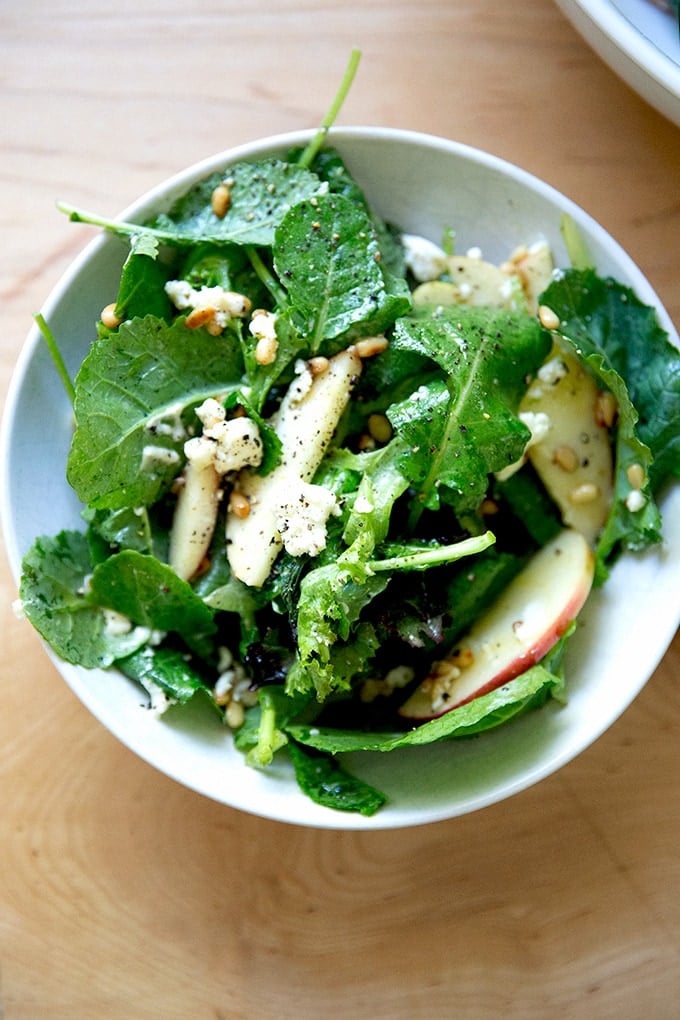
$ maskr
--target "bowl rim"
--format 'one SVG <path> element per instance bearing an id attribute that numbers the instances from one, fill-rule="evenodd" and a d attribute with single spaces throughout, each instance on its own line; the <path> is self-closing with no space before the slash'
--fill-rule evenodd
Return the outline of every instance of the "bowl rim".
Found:
<path id="1" fill-rule="evenodd" d="M 660 640 L 655 644 L 657 655 L 626 702 L 618 704 L 615 712 L 604 716 L 583 740 L 575 741 L 567 752 L 504 782 L 502 790 L 494 789 L 476 797 L 473 804 L 463 810 L 431 809 L 424 813 L 412 808 L 408 819 L 390 813 L 388 804 L 371 819 L 328 810 L 312 819 L 292 817 L 287 799 L 282 797 L 280 808 L 265 810 L 227 798 L 218 800 L 224 805 L 272 820 L 319 828 L 376 830 L 429 824 L 476 811 L 510 797 L 554 773 L 583 752 L 624 712 L 651 676 L 673 638 L 680 616 L 680 611 L 666 615 Z M 388 141 L 431 147 L 509 176 L 572 214 L 608 247 L 635 282 L 632 286 L 642 291 L 641 299 L 654 304 L 660 322 L 676 346 L 680 345 L 675 327 L 649 281 L 617 241 L 590 214 L 550 184 L 505 159 L 473 146 L 429 133 L 387 127 L 354 126 L 333 128 L 329 133 L 328 144 L 357 140 Z M 148 190 L 123 210 L 119 217 L 132 221 L 172 201 L 173 197 L 213 171 L 244 159 L 252 160 L 302 144 L 315 135 L 315 129 L 304 129 L 266 136 L 211 155 L 175 173 Z M 0 451 L 2 467 L 0 482 L 0 521 L 11 571 L 16 583 L 20 578 L 22 551 L 18 547 L 11 517 L 9 495 L 11 484 L 7 456 L 22 383 L 42 336 L 34 323 L 22 345 L 10 381 L 0 426 Z M 39 638 L 56 669 L 91 713 L 130 750 L 164 774 L 200 794 L 217 800 L 183 776 L 180 770 L 158 765 L 151 752 L 129 744 L 121 727 L 117 728 L 102 716 L 77 679 L 83 668 L 65 663 Z M 51 290 L 42 308 L 46 319 L 79 274 L 107 242 L 109 235 L 104 231 L 88 241 Z"/>

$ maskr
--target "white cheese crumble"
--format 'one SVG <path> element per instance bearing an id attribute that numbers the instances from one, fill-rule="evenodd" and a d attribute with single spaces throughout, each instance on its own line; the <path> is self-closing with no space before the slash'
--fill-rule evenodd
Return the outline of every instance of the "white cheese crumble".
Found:
<path id="1" fill-rule="evenodd" d="M 628 510 L 633 513 L 640 511 L 646 505 L 646 499 L 642 492 L 638 490 L 632 490 L 626 498 L 625 503 Z"/>
<path id="2" fill-rule="evenodd" d="M 220 327 L 225 327 L 231 319 L 242 317 L 247 314 L 250 308 L 250 302 L 245 296 L 236 292 L 226 290 L 220 286 L 208 287 L 204 286 L 199 289 L 194 289 L 186 280 L 171 280 L 166 283 L 165 290 L 167 295 L 178 310 L 193 309 L 191 310 L 206 309 L 214 310 L 214 320 Z"/>
<path id="3" fill-rule="evenodd" d="M 537 373 L 538 378 L 543 382 L 547 384 L 554 385 L 558 383 L 562 378 L 568 374 L 568 367 L 561 357 L 557 356 L 550 359 L 541 366 Z"/>
<path id="4" fill-rule="evenodd" d="M 437 245 L 422 236 L 410 234 L 402 234 L 401 239 L 406 265 L 418 282 L 426 282 L 438 279 L 447 270 L 447 261 L 445 252 Z"/>
<path id="5" fill-rule="evenodd" d="M 143 447 L 141 464 L 140 466 L 142 471 L 152 471 L 159 467 L 171 466 L 177 464 L 180 459 L 179 454 L 175 450 L 157 445 L 149 444 Z"/>
<path id="6" fill-rule="evenodd" d="M 174 441 L 179 442 L 186 437 L 186 429 L 182 420 L 183 404 L 177 403 L 162 410 L 156 415 L 151 417 L 148 421 L 146 427 L 149 432 L 156 435 L 166 435 L 171 437 Z"/>
<path id="7" fill-rule="evenodd" d="M 316 556 L 325 548 L 327 539 L 326 526 L 328 518 L 332 515 L 338 516 L 340 511 L 334 494 L 325 487 L 295 479 L 287 497 L 277 508 L 276 517 L 276 526 L 286 550 L 291 556 L 299 556 L 305 554 Z"/>
<path id="8" fill-rule="evenodd" d="M 242 416 L 226 420 L 226 412 L 224 406 L 215 398 L 208 398 L 195 410 L 203 426 L 202 435 L 188 440 L 184 445 L 184 451 L 187 458 L 198 467 L 205 467 L 212 463 L 216 471 L 221 475 L 237 471 L 245 467 L 257 467 L 261 463 L 263 455 L 263 446 L 258 425 L 248 417 Z"/>

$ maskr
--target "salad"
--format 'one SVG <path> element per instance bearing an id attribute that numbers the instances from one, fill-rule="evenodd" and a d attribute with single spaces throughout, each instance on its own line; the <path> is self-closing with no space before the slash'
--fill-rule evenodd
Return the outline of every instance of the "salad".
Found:
<path id="1" fill-rule="evenodd" d="M 158 713 L 200 698 L 208 702 L 252 767 L 266 768 L 277 755 L 289 755 L 300 789 L 321 805 L 371 815 L 386 798 L 343 765 L 343 751 L 382 751 L 480 734 L 567 694 L 564 654 L 592 585 L 604 585 L 614 559 L 662 541 L 656 494 L 680 469 L 680 357 L 649 309 L 625 286 L 597 275 L 570 221 L 562 225 L 572 265 L 557 268 L 545 243 L 510 251 L 503 265 L 490 264 L 479 250 L 456 251 L 455 224 L 442 224 L 440 243 L 404 233 L 372 209 L 324 126 L 306 147 L 277 158 L 237 163 L 193 186 L 170 210 L 142 224 L 106 220 L 68 208 L 71 219 L 98 223 L 129 245 L 116 295 L 105 295 L 90 349 L 71 383 L 45 321 L 40 323 L 73 402 L 75 424 L 66 477 L 83 504 L 83 528 L 38 537 L 23 561 L 19 595 L 24 614 L 61 658 L 87 668 L 113 668 L 139 684 Z"/>

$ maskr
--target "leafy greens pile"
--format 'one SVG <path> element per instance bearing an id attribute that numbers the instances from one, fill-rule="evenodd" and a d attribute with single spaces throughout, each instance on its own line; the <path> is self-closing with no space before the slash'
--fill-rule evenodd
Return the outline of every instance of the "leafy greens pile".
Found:
<path id="1" fill-rule="evenodd" d="M 567 634 L 541 662 L 502 687 L 415 728 L 397 715 L 406 692 L 370 700 L 362 697 L 364 681 L 406 668 L 416 682 L 519 571 L 530 555 L 562 527 L 559 514 L 529 464 L 502 483 L 497 474 L 520 459 L 531 434 L 517 412 L 526 387 L 552 349 L 553 337 L 527 307 L 416 308 L 400 233 L 375 215 L 338 152 L 316 144 L 283 158 L 240 163 L 195 185 L 172 209 L 141 225 L 104 221 L 70 210 L 72 218 L 100 223 L 129 242 L 112 323 L 102 321 L 74 383 L 75 430 L 67 468 L 67 478 L 84 505 L 84 529 L 40 537 L 24 558 L 20 595 L 26 615 L 62 659 L 88 667 L 115 667 L 147 689 L 154 704 L 181 704 L 204 697 L 224 719 L 235 699 L 223 696 L 222 677 L 245 692 L 233 737 L 252 765 L 264 767 L 285 744 L 301 788 L 321 805 L 372 815 L 385 796 L 346 771 L 337 755 L 350 750 L 382 750 L 479 733 L 563 694 L 562 664 Z M 269 420 L 304 360 L 335 355 L 361 338 L 386 336 L 387 348 L 367 361 L 313 482 L 333 492 L 340 511 L 328 519 L 325 547 L 316 555 L 280 553 L 264 585 L 253 588 L 232 576 L 225 548 L 226 495 L 202 571 L 185 581 L 168 564 L 169 534 L 188 438 L 201 432 L 195 409 L 210 397 L 221 402 L 227 416 L 247 415 L 259 426 L 264 456 L 256 471 L 265 475 L 280 463 L 281 443 Z M 558 314 L 560 341 L 578 353 L 600 384 L 617 396 L 615 498 L 596 551 L 599 583 L 621 550 L 640 550 L 660 539 L 660 518 L 653 497 L 668 478 L 680 474 L 680 358 L 648 309 L 625 287 L 582 266 L 557 273 L 541 300 Z M 221 332 L 189 325 L 167 297 L 168 279 L 246 294 L 252 307 L 276 313 L 276 358 L 263 364 L 243 317 L 230 318 Z M 634 512 L 626 506 L 626 469 L 634 460 L 646 467 L 645 507 Z M 210 198 L 227 179 L 231 202 L 226 216 L 215 215 Z M 377 442 L 365 442 L 373 415 L 389 423 L 389 434 Z M 484 511 L 493 497 L 493 535 Z"/>

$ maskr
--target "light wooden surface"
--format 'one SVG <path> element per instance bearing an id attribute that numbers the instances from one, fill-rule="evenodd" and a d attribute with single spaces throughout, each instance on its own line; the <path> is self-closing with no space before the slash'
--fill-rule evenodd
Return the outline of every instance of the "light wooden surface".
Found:
<path id="1" fill-rule="evenodd" d="M 361 834 L 291 828 L 224 808 L 183 789 L 133 756 L 87 713 L 52 668 L 28 625 L 16 621 L 9 607 L 16 590 L 3 560 L 1 580 L 0 789 L 0 996 L 6 1020 L 291 1018 L 319 1016 L 408 1020 L 412 1018 L 676 1020 L 680 1013 L 680 644 L 677 640 L 636 702 L 596 745 L 544 783 L 479 814 L 410 831 Z M 34 313 L 89 234 L 54 211 L 56 197 L 113 215 L 163 177 L 230 144 L 317 123 L 332 96 L 352 45 L 364 50 L 361 68 L 340 122 L 420 128 L 474 144 L 523 165 L 578 201 L 611 231 L 646 272 L 676 322 L 680 321 L 680 131 L 637 97 L 592 53 L 550 0 L 373 0 L 365 5 L 334 0 L 165 1 L 26 0 L 0 3 L 0 265 L 2 392 Z"/>

